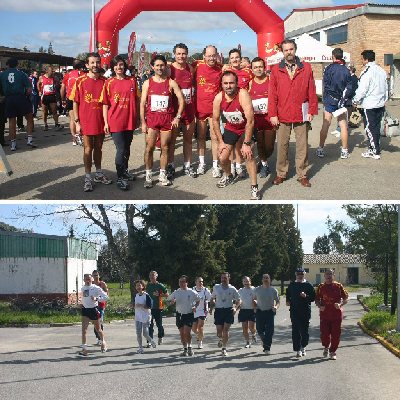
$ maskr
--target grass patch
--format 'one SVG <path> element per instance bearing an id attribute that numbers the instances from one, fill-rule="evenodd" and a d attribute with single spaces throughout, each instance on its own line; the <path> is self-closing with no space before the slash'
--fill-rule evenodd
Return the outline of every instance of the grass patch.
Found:
<path id="1" fill-rule="evenodd" d="M 363 298 L 363 303 L 371 310 L 363 316 L 361 321 L 369 330 L 381 336 L 391 343 L 395 347 L 400 350 L 400 332 L 395 332 L 397 323 L 397 315 L 392 315 L 387 311 L 379 311 L 378 308 L 379 305 L 383 304 L 383 294 L 377 293 L 371 296 Z"/>
<path id="2" fill-rule="evenodd" d="M 350 285 L 345 287 L 346 291 L 350 293 L 351 292 L 357 292 L 361 289 L 366 288 L 370 288 L 370 286 L 366 285 Z"/>

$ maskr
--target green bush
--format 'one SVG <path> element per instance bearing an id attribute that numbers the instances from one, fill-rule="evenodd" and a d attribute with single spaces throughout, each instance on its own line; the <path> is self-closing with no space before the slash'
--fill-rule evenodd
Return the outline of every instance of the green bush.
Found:
<path id="1" fill-rule="evenodd" d="M 383 304 L 383 294 L 381 293 L 376 293 L 368 297 L 364 297 L 363 299 L 363 303 L 372 311 L 376 311 L 377 310 L 379 305 Z"/>
<path id="2" fill-rule="evenodd" d="M 388 330 L 395 329 L 396 325 L 396 316 L 384 311 L 371 311 L 363 316 L 362 321 L 367 328 L 379 334 L 386 334 Z"/>

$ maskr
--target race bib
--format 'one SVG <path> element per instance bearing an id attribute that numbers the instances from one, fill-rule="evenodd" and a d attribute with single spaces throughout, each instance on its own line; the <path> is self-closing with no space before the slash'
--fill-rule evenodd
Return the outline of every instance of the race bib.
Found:
<path id="1" fill-rule="evenodd" d="M 169 96 L 155 95 L 151 95 L 151 103 L 150 107 L 151 111 L 156 112 L 164 112 L 167 110 L 169 101 Z"/>
<path id="2" fill-rule="evenodd" d="M 267 114 L 268 110 L 268 98 L 262 98 L 260 99 L 252 100 L 254 114 Z"/>
<path id="3" fill-rule="evenodd" d="M 240 111 L 230 112 L 223 111 L 223 114 L 227 121 L 228 122 L 231 124 L 235 125 L 243 123 L 244 121 L 242 113 Z"/>
<path id="4" fill-rule="evenodd" d="M 44 85 L 44 89 L 43 90 L 44 94 L 54 92 L 54 85 Z"/>
<path id="5" fill-rule="evenodd" d="M 184 98 L 186 104 L 191 104 L 192 102 L 192 89 L 188 88 L 189 89 L 181 89 L 183 94 Z"/>

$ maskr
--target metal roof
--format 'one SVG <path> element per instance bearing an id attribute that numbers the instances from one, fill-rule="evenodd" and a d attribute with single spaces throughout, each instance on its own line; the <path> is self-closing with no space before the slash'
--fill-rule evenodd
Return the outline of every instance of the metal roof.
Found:
<path id="1" fill-rule="evenodd" d="M 346 264 L 363 263 L 365 262 L 364 258 L 360 255 L 354 254 L 304 254 L 303 260 L 303 264 Z"/>

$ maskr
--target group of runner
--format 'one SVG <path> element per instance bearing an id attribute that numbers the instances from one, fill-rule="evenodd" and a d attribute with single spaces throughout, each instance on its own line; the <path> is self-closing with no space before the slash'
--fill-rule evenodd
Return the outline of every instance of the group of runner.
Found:
<path id="1" fill-rule="evenodd" d="M 229 330 L 238 311 L 238 320 L 242 325 L 243 336 L 245 341 L 244 347 L 249 348 L 257 341 L 256 332 L 260 338 L 263 351 L 266 355 L 270 354 L 274 332 L 274 319 L 280 304 L 280 297 L 277 290 L 271 286 L 271 278 L 266 272 L 262 277 L 262 284 L 257 287 L 251 286 L 251 279 L 245 275 L 242 280 L 243 287 L 238 290 L 230 284 L 230 274 L 226 272 L 221 273 L 221 283 L 214 286 L 211 292 L 206 288 L 202 277 L 197 277 L 193 289 L 189 288 L 189 278 L 183 274 L 179 279 L 179 288 L 170 294 L 165 286 L 157 280 L 158 276 L 156 270 L 149 273 L 149 283 L 139 280 L 135 282 L 136 294 L 133 304 L 135 311 L 135 321 L 138 346 L 137 354 L 144 354 L 143 336 L 147 341 L 147 347 L 155 348 L 163 343 L 164 331 L 162 320 L 163 309 L 166 304 L 170 305 L 174 304 L 176 309 L 176 323 L 183 348 L 181 356 L 193 356 L 192 331 L 196 336 L 198 349 L 203 349 L 205 319 L 213 313 L 219 347 L 223 356 L 228 356 Z M 334 270 L 325 271 L 325 282 L 319 285 L 315 291 L 312 285 L 305 280 L 305 270 L 299 267 L 296 271 L 296 279 L 289 284 L 286 293 L 286 303 L 290 308 L 290 316 L 292 324 L 292 340 L 296 358 L 304 357 L 309 340 L 309 323 L 311 316 L 311 303 L 315 302 L 320 311 L 320 330 L 324 356 L 336 361 L 336 351 L 339 345 L 343 312 L 342 308 L 347 302 L 348 294 L 341 284 L 334 281 Z M 82 322 L 83 330 L 86 331 L 89 320 L 93 321 L 100 337 L 102 347 L 102 351 L 106 351 L 103 330 L 99 323 L 94 311 L 86 311 L 87 297 L 93 302 L 109 297 L 105 291 L 91 282 L 92 276 L 85 274 L 85 284 L 82 288 L 83 298 Z M 79 354 L 87 356 L 86 335 L 82 334 L 83 351 Z M 158 344 L 154 339 L 154 323 L 158 329 Z"/>

